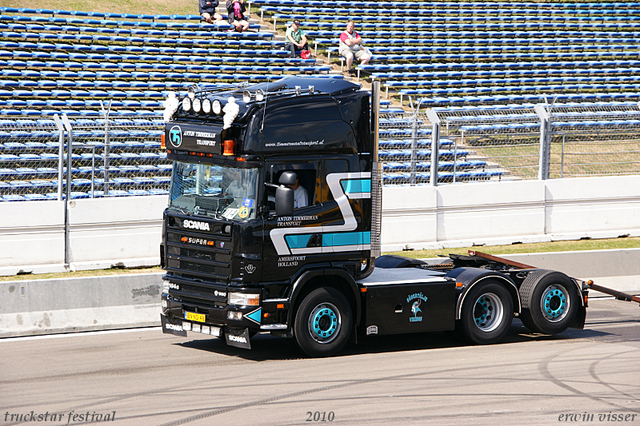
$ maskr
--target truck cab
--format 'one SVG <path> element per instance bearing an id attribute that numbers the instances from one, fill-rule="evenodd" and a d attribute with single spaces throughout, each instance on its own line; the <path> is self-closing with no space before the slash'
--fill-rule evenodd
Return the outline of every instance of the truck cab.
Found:
<path id="1" fill-rule="evenodd" d="M 165 146 L 173 167 L 168 206 L 164 213 L 163 240 L 161 248 L 162 265 L 165 269 L 162 318 L 164 331 L 181 334 L 190 329 L 226 338 L 230 345 L 250 347 L 249 336 L 262 330 L 291 335 L 292 316 L 297 298 L 328 282 L 343 293 L 354 313 L 360 309 L 357 280 L 370 274 L 373 269 L 371 234 L 373 219 L 371 175 L 373 164 L 370 124 L 370 96 L 357 85 L 341 79 L 319 78 L 287 78 L 274 83 L 266 83 L 244 88 L 235 87 L 210 91 L 193 88 L 166 125 Z"/>

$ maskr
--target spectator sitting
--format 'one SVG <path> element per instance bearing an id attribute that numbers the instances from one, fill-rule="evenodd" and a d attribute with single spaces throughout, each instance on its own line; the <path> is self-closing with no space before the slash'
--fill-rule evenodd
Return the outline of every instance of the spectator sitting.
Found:
<path id="1" fill-rule="evenodd" d="M 244 4 L 244 0 L 226 0 L 226 6 L 228 14 L 228 19 L 229 23 L 235 27 L 235 31 L 239 32 L 243 32 L 249 28 L 249 24 L 247 15 L 245 14 L 246 10 Z"/>
<path id="2" fill-rule="evenodd" d="M 355 25 L 351 19 L 347 24 L 346 30 L 341 34 L 339 52 L 346 60 L 346 64 L 347 72 L 350 72 L 353 62 L 354 57 L 360 61 L 360 65 L 365 65 L 371 60 L 372 56 L 371 52 L 364 46 L 361 37 L 354 31 Z"/>
<path id="3" fill-rule="evenodd" d="M 298 53 L 304 50 L 309 50 L 308 43 L 307 39 L 303 32 L 300 28 L 300 24 L 299 20 L 294 20 L 291 26 L 287 28 L 285 38 L 287 42 L 285 48 L 291 52 L 291 57 L 296 57 Z"/>
<path id="4" fill-rule="evenodd" d="M 223 16 L 216 12 L 216 8 L 219 4 L 219 0 L 199 0 L 199 12 L 201 16 L 202 20 L 210 24 L 214 23 L 218 24 L 223 22 Z"/>

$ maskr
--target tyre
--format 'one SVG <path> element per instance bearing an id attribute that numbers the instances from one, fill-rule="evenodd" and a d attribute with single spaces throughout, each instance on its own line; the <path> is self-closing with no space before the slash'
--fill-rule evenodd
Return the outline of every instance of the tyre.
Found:
<path id="1" fill-rule="evenodd" d="M 570 278 L 560 272 L 548 271 L 543 270 L 538 273 L 531 273 L 525 280 L 520 289 L 523 306 L 521 317 L 523 324 L 532 331 L 547 334 L 556 334 L 565 331 L 571 324 L 575 318 L 581 302 L 577 287 Z"/>
<path id="2" fill-rule="evenodd" d="M 297 344 L 303 352 L 312 357 L 322 357 L 334 355 L 342 349 L 348 340 L 353 325 L 351 306 L 343 294 L 334 288 L 327 287 L 314 290 L 304 298 L 295 314 L 294 333 Z"/>
<path id="3" fill-rule="evenodd" d="M 509 291 L 502 285 L 493 280 L 474 285 L 465 297 L 462 309 L 460 322 L 461 330 L 469 341 L 478 344 L 488 344 L 500 341 L 508 331 L 513 318 L 513 302 Z"/>

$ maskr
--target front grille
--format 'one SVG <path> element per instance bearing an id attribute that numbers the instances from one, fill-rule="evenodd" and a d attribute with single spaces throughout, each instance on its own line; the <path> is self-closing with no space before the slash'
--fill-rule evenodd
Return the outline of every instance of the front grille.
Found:
<path id="1" fill-rule="evenodd" d="M 227 281 L 231 272 L 230 268 L 231 252 L 227 247 L 231 247 L 231 237 L 208 233 L 197 233 L 185 230 L 168 228 L 167 233 L 167 249 L 167 271 L 182 275 L 195 275 L 211 281 L 216 281 L 220 280 Z"/>
<path id="2" fill-rule="evenodd" d="M 195 273 L 199 275 L 207 274 L 221 276 L 228 276 L 230 271 L 228 264 L 221 266 L 215 265 L 210 262 L 204 263 L 195 261 L 191 261 L 183 258 L 181 259 L 177 259 L 169 257 L 167 264 L 168 269 L 176 272 L 183 271 L 190 273 Z"/>
<path id="3" fill-rule="evenodd" d="M 171 297 L 187 305 L 192 304 L 198 306 L 204 306 L 222 309 L 226 306 L 227 296 L 226 283 L 208 282 L 203 280 L 170 275 L 170 274 L 165 277 L 175 284 L 178 284 L 178 289 L 173 288 L 168 291 Z"/>
<path id="4" fill-rule="evenodd" d="M 196 231 L 179 227 L 180 220 L 167 220 L 169 225 L 166 232 L 166 264 L 167 278 L 172 282 L 179 285 L 179 289 L 173 289 L 169 291 L 170 295 L 184 304 L 191 304 L 195 306 L 203 306 L 222 309 L 226 306 L 226 289 L 231 273 L 231 253 L 232 241 L 230 235 L 221 233 L 222 226 L 218 223 L 210 222 L 212 231 Z"/>

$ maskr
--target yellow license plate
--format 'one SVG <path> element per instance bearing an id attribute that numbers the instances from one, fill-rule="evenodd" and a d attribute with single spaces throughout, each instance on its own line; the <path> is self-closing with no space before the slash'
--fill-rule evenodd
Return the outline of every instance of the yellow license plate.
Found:
<path id="1" fill-rule="evenodd" d="M 205 322 L 205 315 L 203 314 L 194 313 L 190 312 L 185 312 L 185 319 L 187 320 L 199 322 Z"/>

